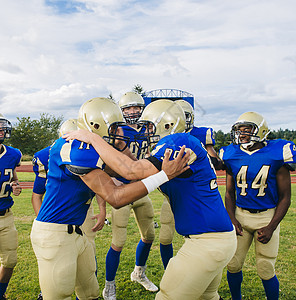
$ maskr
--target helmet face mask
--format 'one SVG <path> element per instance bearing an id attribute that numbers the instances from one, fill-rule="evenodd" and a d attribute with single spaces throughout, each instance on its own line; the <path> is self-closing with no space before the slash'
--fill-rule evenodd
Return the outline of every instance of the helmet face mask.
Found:
<path id="1" fill-rule="evenodd" d="M 246 149 L 252 147 L 256 143 L 263 142 L 267 137 L 269 133 L 268 127 L 266 122 L 264 118 L 259 114 L 255 112 L 248 112 L 241 115 L 236 122 L 232 127 L 231 132 L 231 138 L 233 143 L 236 144 L 242 145 L 242 147 Z"/>
<path id="2" fill-rule="evenodd" d="M 185 131 L 185 124 L 186 124 L 184 112 L 180 105 L 179 105 L 173 101 L 166 99 L 160 99 L 150 103 L 144 110 L 142 115 L 138 123 L 142 124 L 146 124 L 150 137 L 151 142 L 160 138 L 160 139 L 170 134 L 177 133 Z M 156 130 L 152 130 L 155 126 Z M 151 122 L 154 126 L 152 128 Z"/>
<path id="3" fill-rule="evenodd" d="M 134 124 L 138 121 L 142 114 L 143 110 L 145 106 L 145 102 L 141 95 L 134 92 L 126 92 L 121 98 L 118 103 L 123 113 L 126 123 L 130 125 Z M 135 109 L 130 109 L 130 108 L 134 108 Z"/>
<path id="4" fill-rule="evenodd" d="M 116 149 L 120 151 L 124 151 L 127 147 L 129 145 L 130 139 L 129 137 L 125 136 L 120 134 L 120 127 L 126 125 L 126 123 L 122 122 L 113 122 L 109 127 L 107 136 L 103 136 L 103 138 L 107 143 L 111 145 Z"/>
<path id="5" fill-rule="evenodd" d="M 158 142 L 160 140 L 160 136 L 158 135 L 156 135 L 156 127 L 154 123 L 150 121 L 146 120 L 139 120 L 137 124 L 145 128 L 145 133 L 144 135 L 140 134 L 139 135 L 135 135 L 135 139 L 142 140 L 140 139 L 146 140 L 148 141 L 148 145 L 153 148 Z"/>
<path id="6" fill-rule="evenodd" d="M 1 114 L 0 115 L 0 144 L 2 144 L 3 143 L 5 139 L 9 139 L 11 136 L 12 126 L 10 122 Z"/>

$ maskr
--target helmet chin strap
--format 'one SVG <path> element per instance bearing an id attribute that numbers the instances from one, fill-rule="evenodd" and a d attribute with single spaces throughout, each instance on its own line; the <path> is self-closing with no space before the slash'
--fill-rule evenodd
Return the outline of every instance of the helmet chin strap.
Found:
<path id="1" fill-rule="evenodd" d="M 241 145 L 244 149 L 248 149 L 248 148 L 253 146 L 255 142 L 256 141 L 251 141 L 247 143 L 242 143 Z"/>

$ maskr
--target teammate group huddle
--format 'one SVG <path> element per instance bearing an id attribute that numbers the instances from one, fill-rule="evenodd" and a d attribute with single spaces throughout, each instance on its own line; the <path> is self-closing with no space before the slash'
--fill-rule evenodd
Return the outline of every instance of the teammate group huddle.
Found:
<path id="1" fill-rule="evenodd" d="M 136 262 L 130 280 L 138 282 L 148 291 L 157 292 L 156 299 L 204 299 L 219 300 L 218 290 L 223 270 L 227 265 L 227 278 L 232 299 L 241 300 L 242 268 L 250 245 L 254 240 L 258 275 L 262 280 L 267 300 L 279 299 L 279 284 L 274 267 L 278 251 L 280 223 L 290 206 L 291 190 L 290 171 L 296 161 L 296 149 L 293 142 L 284 140 L 266 140 L 269 132 L 265 119 L 257 112 L 247 112 L 240 116 L 231 129 L 232 144 L 220 149 L 218 157 L 213 147 L 215 143 L 212 128 L 194 127 L 194 112 L 192 106 L 184 100 L 159 99 L 145 106 L 143 98 L 134 92 L 126 92 L 118 103 L 106 98 L 94 98 L 84 103 L 80 108 L 77 119 L 68 120 L 62 124 L 59 139 L 52 145 L 36 153 L 33 160 L 33 168 L 36 175 L 32 197 L 32 204 L 37 216 L 33 223 L 31 234 L 31 242 L 37 259 L 41 292 L 37 299 L 53 300 L 70 299 L 74 291 L 79 300 L 99 299 L 99 287 L 96 275 L 96 252 L 94 239 L 97 231 L 103 228 L 106 216 L 106 201 L 112 206 L 112 243 L 106 257 L 106 279 L 103 295 L 103 299 L 116 299 L 115 277 L 120 261 L 120 255 L 127 237 L 127 227 L 131 209 L 133 209 L 141 237 L 136 250 Z M 0 299 L 6 299 L 4 295 L 16 263 L 17 235 L 10 207 L 14 204 L 11 194 L 18 196 L 21 192 L 15 169 L 20 163 L 21 151 L 3 144 L 4 139 L 10 137 L 12 127 L 9 121 L 0 114 Z M 164 196 L 160 219 L 160 251 L 165 271 L 159 288 L 148 279 L 145 273 L 147 259 L 155 236 L 153 206 L 148 194 L 158 188 Z M 226 169 L 226 183 L 225 206 L 218 190 L 215 169 Z M 175 229 L 184 239 L 184 244 L 174 257 L 172 243 Z M 92 200 L 95 196 L 101 212 L 94 216 Z"/>

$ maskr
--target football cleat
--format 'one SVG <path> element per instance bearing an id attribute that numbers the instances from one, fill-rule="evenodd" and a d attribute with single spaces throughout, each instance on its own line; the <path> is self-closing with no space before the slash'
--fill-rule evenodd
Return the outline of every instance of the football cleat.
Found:
<path id="1" fill-rule="evenodd" d="M 40 292 L 38 296 L 37 300 L 43 300 L 42 292 Z"/>
<path id="2" fill-rule="evenodd" d="M 152 292 L 156 292 L 158 291 L 158 287 L 148 279 L 145 273 L 146 266 L 135 266 L 134 270 L 131 274 L 131 281 L 134 281 L 139 283 L 147 290 Z"/>
<path id="3" fill-rule="evenodd" d="M 104 300 L 116 300 L 116 289 L 115 280 L 111 281 L 107 281 L 106 279 L 105 286 L 102 293 Z"/>

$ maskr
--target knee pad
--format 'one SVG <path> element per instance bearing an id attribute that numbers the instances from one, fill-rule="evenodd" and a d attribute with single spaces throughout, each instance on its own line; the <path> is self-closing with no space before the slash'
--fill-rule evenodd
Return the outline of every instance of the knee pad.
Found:
<path id="1" fill-rule="evenodd" d="M 244 261 L 239 261 L 238 257 L 235 254 L 234 256 L 230 261 L 227 266 L 227 270 L 231 273 L 237 273 L 241 271 L 243 266 Z"/>
<path id="2" fill-rule="evenodd" d="M 116 246 L 121 248 L 124 246 L 127 236 L 127 227 L 129 219 L 130 213 L 130 209 L 129 205 L 118 209 L 116 209 L 112 208 L 112 237 L 112 243 Z"/>
<path id="3" fill-rule="evenodd" d="M 259 277 L 264 280 L 268 280 L 275 276 L 275 270 L 274 266 L 275 260 L 264 258 L 258 258 L 257 261 L 257 272 Z"/>
<path id="4" fill-rule="evenodd" d="M 154 211 L 152 203 L 149 197 L 147 196 L 146 196 L 141 199 L 137 201 L 137 205 L 134 205 L 133 208 L 136 221 L 137 224 L 141 234 L 142 239 L 150 241 L 153 241 L 155 237 L 154 220 Z"/>
<path id="5" fill-rule="evenodd" d="M 159 238 L 161 244 L 166 245 L 171 244 L 174 236 L 175 228 L 175 223 L 174 218 L 169 202 L 166 200 L 164 200 L 161 211 L 160 220 L 161 225 L 160 230 Z"/>

